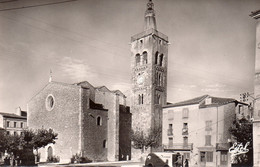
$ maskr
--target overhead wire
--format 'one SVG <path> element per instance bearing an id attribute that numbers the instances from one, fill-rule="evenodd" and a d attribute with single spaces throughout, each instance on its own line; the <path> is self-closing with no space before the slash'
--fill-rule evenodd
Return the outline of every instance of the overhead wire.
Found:
<path id="1" fill-rule="evenodd" d="M 19 1 L 17 0 L 7 0 L 5 1 L 0 1 L 0 3 L 11 3 L 9 2 Z"/>
<path id="2" fill-rule="evenodd" d="M 109 52 L 108 51 L 97 47 L 89 44 L 86 45 L 90 45 L 88 46 L 92 47 L 99 50 L 101 49 L 102 50 L 105 52 L 114 56 L 118 56 L 122 57 L 123 56 L 119 55 Z M 49 33 L 53 33 L 55 34 L 54 32 L 48 31 L 48 30 L 33 26 L 29 24 L 23 23 L 25 24 L 34 27 L 32 28 L 36 28 L 44 31 Z M 82 41 L 76 40 L 75 39 L 64 36 L 58 35 L 59 36 L 63 38 L 67 38 L 67 39 L 75 41 L 79 43 L 82 43 Z M 229 84 L 222 82 L 221 82 L 218 80 L 214 80 L 215 82 L 220 83 L 227 85 Z M 179 72 L 184 73 L 190 75 L 191 75 L 190 73 L 186 73 L 180 70 L 173 69 Z M 198 77 L 203 78 L 208 80 L 208 78 L 202 76 L 198 76 Z M 14 19 L 6 17 L 9 19 L 14 20 Z M 249 88 L 243 87 L 244 90 L 246 88 L 247 89 Z M 233 87 L 235 85 L 229 85 Z M 240 88 L 242 88 L 241 86 Z"/>
<path id="3" fill-rule="evenodd" d="M 24 15 L 20 13 L 19 12 L 19 16 L 22 16 L 31 20 L 35 21 L 39 23 L 42 23 L 49 26 L 62 30 L 66 31 L 66 32 L 78 35 L 81 37 L 82 37 L 93 40 L 100 42 L 104 44 L 109 45 L 116 48 L 117 49 L 121 49 L 129 51 L 129 48 L 126 48 L 110 42 L 104 41 L 88 35 L 74 31 L 73 31 L 69 29 L 67 29 L 63 27 L 51 24 L 48 23 L 40 19 L 29 16 Z M 93 32 L 89 32 L 90 34 Z M 87 29 L 86 31 L 88 31 Z"/>
<path id="4" fill-rule="evenodd" d="M 29 5 L 20 7 L 16 7 L 10 8 L 0 9 L 0 12 L 14 10 L 19 10 L 21 9 L 32 8 L 46 6 L 59 4 L 64 3 L 72 2 L 75 1 L 79 1 L 77 0 L 66 0 L 64 1 L 54 2 L 41 4 L 33 5 Z"/>
<path id="5" fill-rule="evenodd" d="M 35 26 L 32 25 L 27 23 L 21 22 L 22 23 L 28 26 L 30 26 L 34 28 L 39 29 L 43 31 L 57 35 L 60 37 L 65 38 L 71 40 L 75 42 L 82 43 L 82 41 L 76 40 L 72 38 L 61 35 L 55 34 L 56 33 L 51 31 Z M 67 30 L 61 27 L 51 25 L 47 23 L 43 22 L 39 20 L 38 21 L 48 25 L 51 26 L 62 29 L 67 31 Z M 92 45 L 88 45 L 91 47 L 95 48 L 99 50 L 101 49 L 101 50 L 103 49 L 94 46 Z M 3 16 L 6 17 L 8 19 L 10 19 L 14 21 L 17 21 L 17 19 L 14 19 L 9 17 Z M 176 70 L 175 68 L 176 71 L 181 72 L 186 74 L 191 75 L 190 73 L 186 73 L 180 70 Z M 205 77 L 199 76 L 200 77 L 208 80 L 212 80 L 210 79 Z M 71 32 L 79 35 L 83 35 L 75 32 Z M 111 52 L 107 52 L 107 50 L 103 50 L 105 52 L 111 54 Z M 113 56 L 119 56 L 116 54 L 112 53 Z M 221 83 L 221 82 L 218 81 L 220 80 L 213 80 L 219 83 Z M 104 43 L 106 43 L 106 42 L 98 40 L 96 40 Z M 55 2 L 55 4 L 58 3 L 63 3 L 61 2 Z M 179 86 L 175 86 L 172 88 L 175 88 Z M 34 19 L 32 18 L 30 19 L 36 20 L 38 19 Z M 90 37 L 86 36 L 84 37 L 88 38 Z M 167 86 L 171 88 L 172 86 Z M 50 4 L 46 4 L 44 5 L 48 5 Z M 231 85 L 229 86 L 233 86 L 235 85 Z M 223 83 L 224 84 L 226 85 L 226 83 Z M 195 91 L 193 90 L 192 90 L 190 91 Z M 195 92 L 200 92 L 198 91 L 197 91 Z M 180 87 L 179 88 L 183 88 L 181 87 Z M 108 42 L 107 44 L 109 44 Z M 124 47 L 123 49 L 125 49 Z M 240 88 L 242 88 L 241 86 Z"/>

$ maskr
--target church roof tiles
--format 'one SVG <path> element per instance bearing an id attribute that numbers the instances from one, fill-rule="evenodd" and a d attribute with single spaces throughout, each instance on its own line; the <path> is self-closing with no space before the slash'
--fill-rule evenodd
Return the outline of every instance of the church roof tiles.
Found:
<path id="1" fill-rule="evenodd" d="M 0 112 L 0 115 L 4 116 L 2 117 L 12 118 L 25 119 L 26 119 L 28 118 L 24 116 L 20 116 L 12 113 L 8 113 Z"/>

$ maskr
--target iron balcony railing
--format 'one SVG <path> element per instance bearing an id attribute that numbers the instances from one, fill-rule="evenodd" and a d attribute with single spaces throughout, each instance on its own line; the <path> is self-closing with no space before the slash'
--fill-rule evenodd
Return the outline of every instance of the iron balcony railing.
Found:
<path id="1" fill-rule="evenodd" d="M 193 143 L 169 143 L 169 145 L 167 145 L 163 148 L 165 149 L 174 150 L 192 150 L 193 148 Z"/>

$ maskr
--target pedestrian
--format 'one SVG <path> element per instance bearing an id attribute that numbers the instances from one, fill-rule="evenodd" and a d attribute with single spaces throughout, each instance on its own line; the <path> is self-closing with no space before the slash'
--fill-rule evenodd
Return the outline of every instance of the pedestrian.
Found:
<path id="1" fill-rule="evenodd" d="M 14 162 L 14 155 L 15 154 L 11 153 L 10 160 L 10 166 L 13 167 L 15 165 Z"/>
<path id="2" fill-rule="evenodd" d="M 177 162 L 176 160 L 175 165 L 177 167 L 181 167 L 182 165 L 182 161 L 181 156 L 180 154 L 177 158 Z"/>
<path id="3" fill-rule="evenodd" d="M 184 167 L 189 167 L 189 164 L 188 159 L 186 159 L 184 165 Z"/>

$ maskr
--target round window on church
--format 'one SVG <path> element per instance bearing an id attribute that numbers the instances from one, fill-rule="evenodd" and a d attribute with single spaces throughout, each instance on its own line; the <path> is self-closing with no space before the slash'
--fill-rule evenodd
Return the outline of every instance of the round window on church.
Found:
<path id="1" fill-rule="evenodd" d="M 46 99 L 46 108 L 49 112 L 50 111 L 54 108 L 54 105 L 55 101 L 53 95 L 48 95 L 48 97 Z"/>

